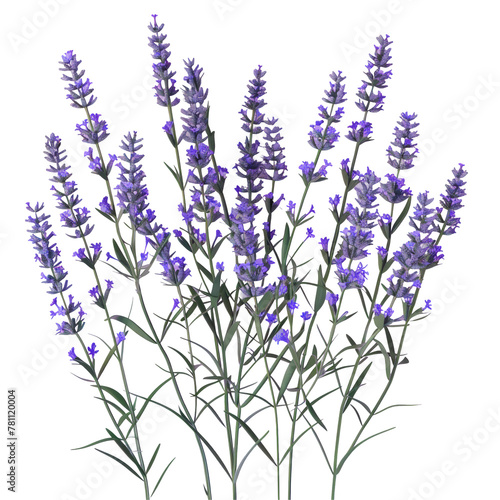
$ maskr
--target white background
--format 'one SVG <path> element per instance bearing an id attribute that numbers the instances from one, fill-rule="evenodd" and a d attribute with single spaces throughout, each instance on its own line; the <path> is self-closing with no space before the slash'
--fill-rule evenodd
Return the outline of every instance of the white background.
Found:
<path id="1" fill-rule="evenodd" d="M 499 173 L 497 148 L 500 83 L 498 17 L 491 1 L 361 0 L 354 2 L 236 0 L 120 2 L 42 0 L 11 3 L 3 12 L 1 23 L 2 173 L 0 236 L 2 275 L 3 395 L 8 387 L 18 388 L 19 473 L 17 498 L 66 500 L 79 498 L 135 500 L 143 495 L 138 481 L 93 450 L 69 451 L 102 436 L 105 416 L 85 384 L 74 377 L 66 352 L 73 345 L 71 339 L 57 339 L 47 311 L 50 299 L 38 279 L 38 271 L 27 239 L 24 202 L 45 199 L 59 237 L 62 233 L 49 191 L 50 185 L 42 153 L 45 134 L 60 134 L 70 152 L 74 174 L 87 206 L 94 207 L 104 194 L 99 179 L 89 174 L 74 127 L 84 113 L 69 107 L 57 67 L 62 53 L 74 49 L 94 87 L 98 100 L 92 111 L 102 113 L 113 135 L 103 144 L 106 152 L 116 152 L 121 135 L 135 129 L 145 138 L 146 167 L 153 206 L 169 227 L 176 227 L 178 194 L 162 163 L 174 160 L 161 128 L 168 117 L 152 98 L 147 25 L 153 12 L 165 23 L 171 46 L 173 67 L 182 79 L 182 58 L 193 57 L 205 68 L 204 85 L 210 89 L 211 121 L 216 132 L 218 163 L 229 168 L 237 161 L 236 143 L 243 138 L 238 114 L 251 70 L 261 63 L 266 71 L 268 112 L 281 118 L 291 178 L 301 162 L 312 159 L 306 136 L 332 69 L 345 72 L 349 100 L 340 130 L 343 136 L 350 121 L 361 118 L 353 100 L 376 35 L 388 33 L 393 40 L 393 78 L 389 83 L 385 111 L 372 117 L 375 141 L 364 148 L 358 168 L 369 166 L 382 175 L 388 171 L 384 153 L 401 110 L 419 113 L 421 161 L 406 178 L 414 193 L 427 189 L 437 198 L 454 167 L 463 162 L 469 172 L 462 226 L 456 236 L 444 240 L 445 263 L 430 273 L 422 295 L 434 302 L 434 314 L 414 328 L 407 347 L 410 364 L 401 369 L 390 396 L 390 402 L 421 403 L 418 407 L 393 410 L 385 421 L 398 429 L 367 444 L 348 463 L 339 479 L 339 499 L 410 500 L 500 499 L 498 468 L 500 456 L 499 338 L 495 316 L 498 309 L 496 246 Z M 148 451 L 159 440 L 164 440 L 162 464 L 178 456 L 157 498 L 202 499 L 198 459 L 189 434 L 168 432 L 176 423 L 158 411 L 144 429 Z M 313 479 L 297 488 L 297 498 L 329 498 L 314 474 L 328 478 L 313 443 L 298 453 L 296 470 Z M 266 463 L 259 457 L 245 472 L 240 488 L 243 498 L 276 498 Z M 88 306 L 89 276 L 70 257 L 77 243 L 58 237 L 66 268 L 70 268 L 74 293 Z M 333 164 L 329 196 L 343 190 L 335 169 L 353 148 L 344 140 L 328 158 Z M 229 499 L 228 481 L 216 479 L 215 499 Z M 149 298 L 169 307 L 172 296 L 161 287 Z M 100 316 L 89 311 L 88 328 L 94 332 L 103 326 Z M 135 338 L 135 351 L 150 365 L 151 353 Z M 147 382 L 148 373 L 135 365 L 129 369 L 140 383 Z M 129 304 L 123 284 L 118 283 L 116 303 Z M 315 223 L 320 236 L 323 223 Z"/>

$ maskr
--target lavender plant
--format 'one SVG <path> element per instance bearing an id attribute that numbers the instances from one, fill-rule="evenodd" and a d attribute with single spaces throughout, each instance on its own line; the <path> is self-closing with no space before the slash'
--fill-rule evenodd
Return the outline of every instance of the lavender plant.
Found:
<path id="1" fill-rule="evenodd" d="M 427 190 L 414 197 L 401 174 L 413 167 L 417 153 L 417 114 L 402 112 L 394 128 L 394 140 L 386 149 L 390 173 L 357 170 L 362 145 L 372 140 L 375 114 L 383 111 L 392 63 L 390 38 L 379 36 L 356 95 L 360 116 L 348 125 L 345 135 L 337 130 L 343 118 L 347 91 L 342 71 L 332 71 L 316 120 L 305 138 L 314 151 L 312 157 L 301 162 L 287 163 L 278 119 L 266 115 L 266 72 L 258 65 L 249 83 L 240 114 L 244 134 L 236 149 L 232 170 L 217 163 L 215 135 L 209 124 L 208 90 L 203 87 L 203 69 L 193 60 L 185 61 L 183 86 L 178 89 L 164 27 L 155 16 L 149 26 L 156 100 L 166 113 L 163 129 L 172 150 L 165 165 L 179 187 L 179 209 L 182 225 L 169 231 L 149 205 L 145 168 L 149 146 L 137 132 L 127 132 L 121 142 L 122 155 L 109 154 L 106 161 L 102 144 L 109 135 L 106 121 L 89 109 L 97 100 L 74 52 L 62 54 L 61 69 L 71 107 L 82 109 L 86 118 L 75 127 L 83 142 L 91 146 L 85 153 L 91 172 L 101 178 L 104 195 L 96 211 L 114 234 L 110 242 L 92 242 L 91 210 L 83 207 L 59 137 L 52 133 L 46 137 L 45 154 L 62 225 L 80 245 L 72 256 L 91 270 L 92 287 L 89 292 L 95 307 L 102 310 L 111 341 L 83 341 L 84 311 L 69 291 L 70 286 L 43 204 L 28 205 L 31 240 L 52 299 L 51 317 L 63 316 L 55 333 L 74 336 L 77 342 L 68 354 L 80 378 L 94 386 L 114 428 L 88 446 L 115 445 L 120 455 L 99 449 L 142 481 L 146 500 L 157 490 L 173 460 L 159 471 L 154 468 L 161 442 L 147 460 L 137 424 L 152 404 L 162 407 L 193 432 L 204 477 L 203 496 L 216 499 L 210 472 L 217 466 L 227 475 L 234 500 L 238 497 L 238 479 L 249 456 L 258 452 L 276 468 L 276 497 L 292 499 L 298 473 L 294 468 L 294 448 L 306 436 L 316 440 L 326 475 L 331 477 L 331 499 L 336 499 L 337 478 L 351 454 L 365 442 L 391 429 L 366 436 L 367 425 L 380 413 L 400 404 L 382 407 L 399 367 L 409 362 L 403 348 L 409 325 L 425 316 L 432 303 L 419 297 L 426 272 L 443 260 L 442 237 L 454 234 L 461 222 L 456 213 L 462 206 L 466 172 L 461 164 L 453 172 L 437 207 Z M 159 351 L 163 361 L 156 382 L 145 395 L 131 391 L 123 356 L 127 344 L 140 341 Z M 312 225 L 317 209 L 305 202 L 318 181 L 332 183 L 328 204 L 333 223 L 323 226 L 317 241 Z M 111 310 L 109 300 L 114 285 L 108 273 L 115 272 L 130 281 L 141 309 L 120 313 Z M 152 312 L 143 292 L 144 279 L 152 270 L 166 288 L 159 292 L 167 305 L 164 310 Z M 380 394 L 371 402 L 365 387 L 376 358 L 383 358 L 387 380 Z M 299 175 L 304 185 L 300 200 L 285 199 L 281 182 Z M 354 143 L 352 157 L 338 161 L 330 155 L 342 137 Z M 355 436 L 345 436 L 343 420 L 354 416 L 360 424 Z M 112 365 L 121 378 L 120 387 L 102 383 Z M 335 162 L 339 165 L 343 193 L 335 193 L 340 184 L 327 178 Z M 319 244 L 324 263 L 318 265 L 304 256 Z M 395 233 L 407 223 L 407 241 L 395 247 Z M 234 194 L 227 191 L 226 180 L 231 173 L 239 180 Z M 216 426 L 227 438 L 223 448 L 210 429 Z M 170 406 L 161 402 L 159 396 L 164 390 L 176 401 Z M 355 298 L 359 299 L 359 312 L 346 311 Z M 330 418 L 332 404 L 337 406 L 336 419 Z M 177 337 L 184 342 L 184 348 L 175 347 Z M 148 363 L 142 357 L 130 363 Z"/>

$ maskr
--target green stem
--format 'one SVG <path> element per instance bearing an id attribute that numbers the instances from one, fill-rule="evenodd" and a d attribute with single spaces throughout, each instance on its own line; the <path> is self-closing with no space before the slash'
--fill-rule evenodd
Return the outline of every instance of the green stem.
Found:
<path id="1" fill-rule="evenodd" d="M 139 462 L 143 471 L 143 474 L 146 497 L 149 500 L 149 487 L 148 482 L 137 425 L 137 421 L 135 411 L 133 406 L 127 379 L 124 368 L 120 352 L 118 348 L 117 342 L 110 316 L 109 311 L 104 298 L 104 294 L 95 265 L 93 265 L 92 268 L 94 278 L 98 288 L 99 294 L 102 299 L 107 322 L 109 327 L 115 352 L 119 365 L 122 379 L 132 420 L 134 438 L 136 445 Z M 86 237 L 82 236 L 83 241 L 87 255 L 91 259 L 91 252 Z M 72 206 L 70 209 L 74 221 L 78 220 Z M 68 196 L 66 196 L 66 203 L 71 206 L 70 201 Z M 79 225 L 79 229 L 83 235 L 83 229 Z"/>
<path id="2" fill-rule="evenodd" d="M 194 430 L 196 430 L 196 424 L 191 415 L 182 395 L 176 379 L 176 374 L 173 369 L 170 359 L 163 346 L 155 330 L 145 304 L 139 280 L 137 278 L 136 283 L 137 292 L 143 312 L 153 337 L 163 356 L 167 365 L 177 396 L 186 416 Z M 202 458 L 203 465 L 206 483 L 207 494 L 208 500 L 212 500 L 212 494 L 210 476 L 207 459 L 201 439 L 195 431 L 195 436 Z"/>

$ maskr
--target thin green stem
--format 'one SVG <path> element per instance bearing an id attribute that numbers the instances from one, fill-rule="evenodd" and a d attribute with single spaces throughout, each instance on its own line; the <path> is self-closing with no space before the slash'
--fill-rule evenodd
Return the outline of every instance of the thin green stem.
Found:
<path id="1" fill-rule="evenodd" d="M 130 412 L 133 426 L 133 432 L 139 460 L 143 473 L 146 497 L 149 500 L 149 488 L 147 476 L 137 425 L 137 420 L 129 389 L 126 375 L 120 352 L 118 348 L 117 342 L 108 308 L 106 302 L 105 297 L 97 271 L 95 265 L 91 265 L 95 281 L 97 285 L 99 294 L 102 299 L 102 306 L 105 312 L 106 318 L 110 331 L 115 352 L 117 358 Z M 79 226 L 87 256 L 91 259 L 91 252 L 87 240 L 81 227 Z M 77 221 L 78 219 L 72 207 L 68 196 L 66 196 L 66 202 L 70 208 L 73 220 Z"/>

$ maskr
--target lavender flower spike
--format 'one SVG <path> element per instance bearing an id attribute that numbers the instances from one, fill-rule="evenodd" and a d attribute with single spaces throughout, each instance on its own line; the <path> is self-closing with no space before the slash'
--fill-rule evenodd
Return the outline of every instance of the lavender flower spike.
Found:
<path id="1" fill-rule="evenodd" d="M 39 263 L 41 268 L 48 269 L 49 272 L 41 274 L 42 281 L 50 286 L 48 293 L 54 295 L 61 294 L 72 286 L 66 281 L 67 273 L 59 260 L 60 252 L 55 243 L 50 243 L 51 238 L 56 235 L 51 230 L 51 226 L 48 221 L 49 216 L 40 213 L 43 209 L 43 204 L 37 203 L 33 209 L 29 203 L 27 203 L 27 208 L 32 214 L 25 220 L 31 224 L 31 228 L 27 231 L 31 233 L 30 240 L 36 250 L 35 260 Z M 56 310 L 51 312 L 52 317 L 59 315 L 66 316 L 67 320 L 57 325 L 57 333 L 64 335 L 78 334 L 83 328 L 84 324 L 83 319 L 84 313 L 79 302 L 73 302 L 73 296 L 69 294 L 69 303 L 65 306 L 59 306 L 55 297 L 50 306 L 55 306 Z M 70 316 L 79 309 L 78 318 Z"/>
<path id="2" fill-rule="evenodd" d="M 117 164 L 121 171 L 119 178 L 120 183 L 116 188 L 119 201 L 119 206 L 123 208 L 124 212 L 129 214 L 131 222 L 140 234 L 147 235 L 154 235 L 160 229 L 156 223 L 152 224 L 156 218 L 154 211 L 147 209 L 148 205 L 147 201 L 148 191 L 144 183 L 145 174 L 139 162 L 143 159 L 144 155 L 136 153 L 142 148 L 142 139 L 137 138 L 137 131 L 126 135 L 120 146 L 125 152 L 120 158 L 124 163 L 128 164 L 128 168 L 124 167 L 122 163 Z"/>
<path id="3" fill-rule="evenodd" d="M 67 74 L 62 74 L 62 80 L 69 82 L 67 87 L 65 89 L 68 91 L 67 98 L 72 101 L 71 106 L 78 108 L 88 108 L 98 99 L 92 95 L 93 89 L 90 88 L 91 83 L 88 79 L 85 81 L 83 80 L 84 70 L 79 70 L 78 68 L 81 62 L 76 59 L 76 55 L 71 50 L 62 55 L 62 60 L 60 63 L 63 67 L 59 69 Z"/>
<path id="4" fill-rule="evenodd" d="M 392 71 L 384 69 L 393 64 L 389 62 L 391 58 L 389 45 L 393 43 L 386 34 L 386 38 L 380 36 L 376 38 L 380 46 L 375 46 L 375 50 L 374 54 L 370 54 L 370 60 L 366 66 L 367 70 L 365 74 L 367 78 L 358 89 L 357 96 L 360 98 L 356 104 L 366 115 L 369 112 L 380 112 L 383 108 L 383 103 L 385 96 L 379 91 L 375 92 L 375 89 L 382 89 L 387 87 L 386 81 L 392 76 Z"/>
<path id="5" fill-rule="evenodd" d="M 101 115 L 96 113 L 90 115 L 90 122 L 86 119 L 80 124 L 76 124 L 76 129 L 79 133 L 84 143 L 92 144 L 96 145 L 101 142 L 109 136 L 107 132 L 108 129 L 106 121 L 100 119 Z"/>
<path id="6" fill-rule="evenodd" d="M 350 129 L 346 137 L 348 139 L 355 142 L 360 145 L 365 142 L 372 140 L 370 136 L 372 131 L 372 127 L 371 123 L 363 121 L 358 122 L 354 121 L 348 128 Z"/>
<path id="7" fill-rule="evenodd" d="M 460 218 L 456 217 L 456 211 L 462 208 L 462 199 L 466 193 L 463 187 L 466 183 L 463 179 L 468 173 L 463 167 L 465 165 L 460 163 L 458 169 L 453 169 L 453 179 L 449 180 L 446 186 L 446 194 L 442 194 L 441 197 L 440 203 L 442 207 L 437 209 L 439 220 L 445 224 L 444 235 L 450 235 L 455 233 L 460 223 Z M 442 213 L 443 208 L 447 210 L 447 214 L 443 220 Z"/>
<path id="8" fill-rule="evenodd" d="M 415 128 L 420 124 L 416 123 L 413 123 L 417 115 L 404 112 L 400 114 L 400 121 L 397 121 L 401 128 L 395 126 L 394 133 L 395 138 L 391 145 L 398 149 L 394 150 L 390 145 L 387 150 L 388 162 L 390 165 L 398 170 L 406 170 L 413 167 L 413 159 L 417 156 L 418 150 L 415 143 L 412 141 L 419 135 Z"/>
<path id="9" fill-rule="evenodd" d="M 423 193 L 420 193 L 417 198 L 418 203 L 414 209 L 414 213 L 413 217 L 410 217 L 410 226 L 416 230 L 429 235 L 433 232 L 439 231 L 436 222 L 437 217 L 435 209 L 429 208 L 428 207 L 433 201 L 433 199 L 428 197 L 428 190 Z"/>
<path id="10" fill-rule="evenodd" d="M 53 133 L 46 138 L 45 149 L 45 158 L 51 165 L 46 170 L 54 175 L 50 180 L 61 185 L 61 188 L 56 188 L 54 184 L 51 189 L 58 201 L 57 208 L 62 209 L 61 220 L 64 226 L 75 230 L 75 235 L 68 235 L 73 238 L 81 238 L 89 235 L 92 231 L 94 227 L 86 224 L 90 218 L 90 211 L 85 207 L 75 208 L 82 201 L 76 193 L 77 191 L 76 183 L 69 180 L 72 174 L 69 171 L 71 167 L 63 162 L 66 160 L 65 150 L 61 150 L 61 139 Z"/>
<path id="11" fill-rule="evenodd" d="M 158 25 L 156 19 L 157 15 L 153 15 L 153 21 L 148 27 L 153 34 L 149 39 L 149 45 L 153 50 L 152 58 L 158 61 L 158 63 L 153 64 L 153 73 L 156 80 L 156 84 L 154 88 L 158 104 L 162 106 L 175 106 L 180 102 L 180 98 L 171 98 L 179 92 L 175 87 L 176 82 L 173 78 L 176 72 L 170 71 L 171 64 L 169 60 L 171 53 L 168 49 L 170 44 L 165 42 L 167 35 L 162 33 L 165 24 Z"/>
<path id="12" fill-rule="evenodd" d="M 412 193 L 410 188 L 404 189 L 403 188 L 405 181 L 403 178 L 399 178 L 392 174 L 387 174 L 388 182 L 380 185 L 380 196 L 388 202 L 393 204 L 400 203 L 404 201 L 410 197 Z"/>

